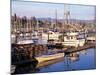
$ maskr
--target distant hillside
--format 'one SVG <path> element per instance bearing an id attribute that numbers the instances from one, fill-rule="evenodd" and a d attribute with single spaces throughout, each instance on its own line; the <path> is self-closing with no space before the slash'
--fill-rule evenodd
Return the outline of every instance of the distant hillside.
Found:
<path id="1" fill-rule="evenodd" d="M 95 24 L 95 20 L 81 20 L 75 19 L 71 19 L 67 21 L 75 23 L 77 22 L 78 23 L 88 23 Z M 56 20 L 56 19 L 52 18 L 38 18 L 38 20 L 44 21 L 48 21 L 55 22 Z M 58 20 L 56 21 L 63 22 L 66 20 L 62 19 L 57 19 Z"/>

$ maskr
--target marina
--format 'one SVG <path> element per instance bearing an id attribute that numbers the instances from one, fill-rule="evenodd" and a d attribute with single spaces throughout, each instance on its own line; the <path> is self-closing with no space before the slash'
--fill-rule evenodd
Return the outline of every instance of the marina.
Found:
<path id="1" fill-rule="evenodd" d="M 81 12 L 81 16 L 82 16 L 84 11 L 86 11 L 86 9 L 81 9 L 84 10 L 83 12 L 75 10 L 78 9 L 77 5 L 73 5 L 61 4 L 60 10 L 64 9 L 63 10 L 61 13 L 56 6 L 56 4 L 54 4 L 52 5 L 57 8 L 52 8 L 51 15 L 47 15 L 46 14 L 50 14 L 48 11 L 43 13 L 41 12 L 37 13 L 42 15 L 37 17 L 34 13 L 35 11 L 30 14 L 30 17 L 24 14 L 20 16 L 18 13 L 19 12 L 13 12 L 11 18 L 11 74 L 24 74 L 35 73 L 54 72 L 67 71 L 95 69 L 96 67 L 96 27 L 95 18 L 92 19 L 88 17 L 87 17 L 85 13 L 86 19 L 80 17 L 79 12 Z M 38 5 L 38 3 L 33 2 L 32 8 L 36 9 L 39 11 L 41 10 L 35 7 L 34 8 L 34 4 Z M 90 7 L 88 6 L 79 6 L 84 8 Z M 78 17 L 75 17 L 76 11 Z M 74 6 L 76 7 L 74 11 L 73 9 L 74 7 L 73 6 Z M 30 12 L 25 11 L 25 13 L 29 13 Z M 42 17 L 40 17 L 44 15 L 45 14 L 46 16 Z M 46 9 L 45 10 L 49 8 L 42 7 Z M 71 17 L 74 15 L 74 18 Z M 12 2 L 16 2 L 18 1 L 14 1 Z M 41 2 L 40 5 L 42 4 Z M 46 4 L 45 2 L 44 5 Z"/>

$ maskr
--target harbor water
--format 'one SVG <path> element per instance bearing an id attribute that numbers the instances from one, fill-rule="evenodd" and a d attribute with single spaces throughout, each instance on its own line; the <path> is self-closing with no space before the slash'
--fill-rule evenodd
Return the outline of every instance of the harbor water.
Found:
<path id="1" fill-rule="evenodd" d="M 94 69 L 96 68 L 96 54 L 95 53 L 96 49 L 94 48 L 89 48 L 91 49 L 84 50 L 80 52 L 77 52 L 72 55 L 68 55 L 64 57 L 64 60 L 51 65 L 49 65 L 39 69 L 38 72 L 42 73 L 43 72 L 52 72 L 67 71 L 81 70 L 85 70 Z"/>

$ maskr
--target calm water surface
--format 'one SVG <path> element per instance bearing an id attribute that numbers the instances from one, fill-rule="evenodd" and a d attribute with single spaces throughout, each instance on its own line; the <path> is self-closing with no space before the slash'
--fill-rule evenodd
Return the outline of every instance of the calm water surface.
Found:
<path id="1" fill-rule="evenodd" d="M 84 50 L 80 52 L 75 53 L 68 55 L 65 57 L 64 56 L 64 61 L 59 62 L 45 67 L 41 68 L 40 69 L 38 72 L 41 72 L 39 73 L 44 72 L 51 72 L 64 71 L 68 71 L 79 70 L 94 69 L 96 68 L 96 64 L 95 51 L 96 49 L 95 48 L 91 48 L 91 49 Z"/>

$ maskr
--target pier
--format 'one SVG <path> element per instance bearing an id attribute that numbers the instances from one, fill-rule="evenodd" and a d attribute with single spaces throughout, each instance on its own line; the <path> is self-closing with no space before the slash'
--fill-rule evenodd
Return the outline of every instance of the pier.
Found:
<path id="1" fill-rule="evenodd" d="M 64 56 L 71 53 L 77 52 L 90 48 L 95 48 L 96 46 L 96 44 L 94 43 L 90 43 L 86 44 L 84 46 L 80 47 L 80 46 L 76 48 L 74 47 L 75 48 L 70 48 L 65 51 L 64 52 L 65 55 Z"/>

